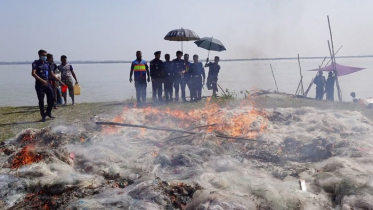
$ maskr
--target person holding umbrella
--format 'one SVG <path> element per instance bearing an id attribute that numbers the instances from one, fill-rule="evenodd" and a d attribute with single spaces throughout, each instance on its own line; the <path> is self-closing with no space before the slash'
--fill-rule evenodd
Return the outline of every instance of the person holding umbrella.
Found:
<path id="1" fill-rule="evenodd" d="M 216 92 L 218 92 L 217 84 L 219 71 L 220 71 L 220 65 L 218 64 L 220 59 L 218 56 L 215 56 L 214 61 L 214 63 L 208 62 L 209 60 L 207 57 L 205 67 L 209 67 L 209 69 L 207 81 L 207 86 L 208 90 L 213 90 L 213 92 L 212 96 L 215 97 L 216 97 Z"/>
<path id="2" fill-rule="evenodd" d="M 201 100 L 202 96 L 202 88 L 205 82 L 205 71 L 202 63 L 200 62 L 198 62 L 198 55 L 194 54 L 193 59 L 194 62 L 190 64 L 189 75 L 190 73 L 190 81 L 191 97 L 191 101 L 197 101 Z"/>
<path id="3" fill-rule="evenodd" d="M 208 63 L 209 59 L 209 54 L 211 50 L 220 52 L 226 50 L 225 46 L 223 45 L 221 41 L 212 37 L 205 37 L 201 39 L 194 42 L 197 46 L 205 49 L 208 50 L 208 54 L 206 62 L 205 67 L 209 67 L 208 77 L 207 80 L 207 86 L 208 90 L 213 90 L 213 96 L 216 96 L 216 92 L 219 90 L 217 88 L 218 84 L 217 85 L 218 78 L 218 74 L 220 70 L 220 65 L 218 64 L 219 60 L 219 56 L 215 56 L 215 62 L 213 63 Z"/>
<path id="4" fill-rule="evenodd" d="M 132 83 L 132 76 L 134 73 L 134 76 L 136 92 L 137 103 L 139 104 L 147 102 L 146 101 L 146 94 L 147 82 L 150 82 L 150 78 L 149 69 L 146 61 L 142 59 L 142 52 L 137 50 L 136 55 L 136 60 L 133 61 L 131 66 L 130 75 L 129 81 Z M 147 76 L 147 81 L 146 78 L 146 74 Z"/>
<path id="5" fill-rule="evenodd" d="M 184 69 L 185 71 L 184 60 L 182 59 L 181 58 L 183 54 L 181 51 L 177 51 L 176 54 L 176 56 L 177 58 L 173 60 L 172 61 L 171 67 L 174 73 L 174 79 L 175 97 L 175 101 L 178 102 L 179 100 L 179 86 L 181 85 L 181 81 L 183 73 Z"/>

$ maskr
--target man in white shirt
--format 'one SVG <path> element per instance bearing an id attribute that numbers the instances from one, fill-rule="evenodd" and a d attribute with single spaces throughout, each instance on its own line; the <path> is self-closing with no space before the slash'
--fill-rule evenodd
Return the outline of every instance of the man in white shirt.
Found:
<path id="1" fill-rule="evenodd" d="M 72 105 L 74 105 L 74 89 L 73 78 L 75 79 L 75 83 L 78 83 L 78 81 L 74 72 L 73 69 L 72 65 L 67 63 L 67 57 L 64 55 L 62 55 L 61 58 L 61 65 L 58 66 L 59 71 L 60 69 L 61 75 L 61 79 L 66 85 L 68 88 L 70 98 L 71 96 L 72 101 Z M 65 102 L 65 106 L 67 103 L 67 92 L 61 92 Z"/>

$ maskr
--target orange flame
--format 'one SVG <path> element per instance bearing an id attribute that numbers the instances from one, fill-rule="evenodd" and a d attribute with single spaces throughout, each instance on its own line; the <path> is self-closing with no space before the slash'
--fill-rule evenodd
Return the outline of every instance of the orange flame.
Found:
<path id="1" fill-rule="evenodd" d="M 15 157 L 12 163 L 12 169 L 17 168 L 21 166 L 30 164 L 32 163 L 41 161 L 43 157 L 41 156 L 43 155 L 36 154 L 33 152 L 34 146 L 32 145 L 28 145 L 24 147 L 23 147 L 21 151 L 15 155 Z"/>
<path id="2" fill-rule="evenodd" d="M 84 143 L 85 142 L 85 138 L 83 137 L 81 137 L 80 140 L 80 142 Z"/>
<path id="3" fill-rule="evenodd" d="M 141 110 L 143 111 L 136 114 L 141 114 L 143 119 L 143 124 L 147 124 L 160 126 L 181 128 L 185 129 L 196 126 L 205 125 L 216 124 L 216 126 L 210 126 L 205 130 L 210 133 L 215 132 L 223 133 L 230 136 L 249 138 L 255 138 L 260 133 L 265 131 L 267 127 L 267 117 L 265 112 L 255 109 L 252 100 L 244 100 L 240 105 L 240 109 L 221 108 L 217 103 L 212 102 L 211 98 L 207 98 L 205 106 L 200 109 L 194 109 L 186 111 L 177 109 L 163 108 L 146 107 Z M 125 109 L 122 114 L 113 119 L 114 122 L 119 122 L 132 123 L 129 118 L 127 121 L 123 117 L 129 114 L 130 109 Z M 113 134 L 119 133 L 120 129 L 116 127 L 105 126 L 104 133 Z M 145 135 L 145 129 L 141 129 L 140 139 Z"/>
<path id="4" fill-rule="evenodd" d="M 28 133 L 23 134 L 22 138 L 21 143 L 31 142 L 33 141 L 35 137 L 31 132 L 26 132 Z"/>

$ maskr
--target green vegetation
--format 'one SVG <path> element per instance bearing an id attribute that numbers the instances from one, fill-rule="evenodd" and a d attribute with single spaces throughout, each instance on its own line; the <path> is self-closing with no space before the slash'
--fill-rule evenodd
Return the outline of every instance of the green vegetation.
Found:
<path id="1" fill-rule="evenodd" d="M 30 128 L 42 128 L 50 125 L 61 124 L 68 124 L 74 121 L 78 120 L 83 122 L 87 122 L 92 116 L 102 114 L 114 114 L 118 110 L 122 110 L 124 102 L 112 102 L 110 103 L 85 103 L 77 104 L 73 106 L 70 105 L 66 106 L 60 106 L 57 110 L 53 110 L 53 114 L 56 118 L 52 120 L 47 119 L 47 122 L 39 122 L 40 118 L 41 119 L 38 107 L 36 106 L 14 107 L 0 107 L 0 141 L 13 137 L 23 129 Z"/>

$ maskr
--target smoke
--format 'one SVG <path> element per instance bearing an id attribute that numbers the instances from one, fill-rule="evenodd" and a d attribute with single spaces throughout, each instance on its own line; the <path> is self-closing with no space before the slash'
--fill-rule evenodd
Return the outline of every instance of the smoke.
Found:
<path id="1" fill-rule="evenodd" d="M 347 208 L 371 208 L 373 194 L 371 178 L 373 166 L 372 155 L 373 148 L 372 135 L 372 124 L 361 113 L 344 110 L 320 110 L 308 107 L 301 108 L 280 108 L 264 110 L 268 119 L 266 128 L 253 138 L 265 142 L 259 143 L 254 141 L 221 139 L 203 129 L 196 135 L 183 136 L 162 131 L 144 130 L 126 127 L 107 127 L 88 130 L 83 127 L 71 127 L 57 126 L 50 130 L 35 131 L 35 138 L 48 142 L 48 146 L 44 145 L 35 146 L 35 153 L 43 154 L 44 160 L 11 170 L 7 165 L 11 159 L 8 155 L 1 153 L 0 160 L 3 166 L 0 170 L 1 199 L 6 202 L 5 207 L 15 206 L 26 198 L 32 189 L 41 189 L 57 196 L 69 191 L 75 193 L 59 208 L 109 208 L 164 209 L 171 205 L 179 205 L 186 209 L 253 209 L 308 209 Z M 157 122 L 157 115 L 165 115 L 165 110 L 152 114 L 149 110 L 139 109 L 127 109 L 120 118 L 135 124 L 143 124 L 149 121 L 173 127 L 182 122 L 170 117 Z M 234 116 L 252 109 L 252 106 L 228 106 L 218 111 L 219 115 Z M 22 133 L 15 139 L 8 141 L 2 148 L 14 148 L 16 154 Z M 182 188 L 176 197 L 170 196 L 174 185 L 181 186 L 188 184 L 195 186 Z M 307 191 L 301 191 L 299 184 L 300 178 L 306 181 Z M 264 121 L 258 117 L 249 125 L 255 127 Z M 181 197 L 188 194 L 190 189 L 194 189 L 192 197 Z M 199 125 L 205 122 L 194 121 L 194 125 Z M 50 147 L 51 142 L 58 145 Z M 57 141 L 46 141 L 53 138 Z"/>

